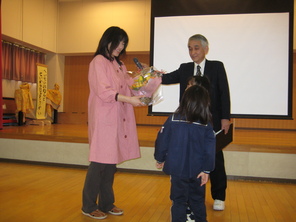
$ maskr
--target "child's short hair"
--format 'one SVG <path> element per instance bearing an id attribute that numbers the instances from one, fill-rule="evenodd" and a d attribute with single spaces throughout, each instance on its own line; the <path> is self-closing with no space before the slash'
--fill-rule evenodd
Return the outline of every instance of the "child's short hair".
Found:
<path id="1" fill-rule="evenodd" d="M 205 76 L 191 76 L 187 81 L 187 85 L 190 86 L 197 85 L 202 86 L 209 91 L 210 91 L 210 83 L 209 79 Z"/>
<path id="2" fill-rule="evenodd" d="M 202 86 L 196 85 L 192 85 L 194 86 L 189 87 L 184 93 L 179 106 L 175 113 L 179 114 L 185 117 L 188 122 L 199 122 L 203 124 L 207 124 L 207 123 L 211 122 L 210 101 L 210 97 L 208 91 Z"/>

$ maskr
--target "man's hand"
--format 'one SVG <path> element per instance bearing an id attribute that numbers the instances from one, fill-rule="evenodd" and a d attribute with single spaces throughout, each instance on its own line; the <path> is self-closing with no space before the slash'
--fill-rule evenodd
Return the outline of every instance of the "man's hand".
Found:
<path id="1" fill-rule="evenodd" d="M 221 122 L 221 129 L 224 130 L 225 134 L 227 134 L 229 130 L 230 124 L 230 123 L 229 119 L 222 119 Z"/>
<path id="2" fill-rule="evenodd" d="M 162 169 L 164 165 L 164 161 L 163 163 L 158 163 L 157 161 L 156 166 L 157 169 Z"/>

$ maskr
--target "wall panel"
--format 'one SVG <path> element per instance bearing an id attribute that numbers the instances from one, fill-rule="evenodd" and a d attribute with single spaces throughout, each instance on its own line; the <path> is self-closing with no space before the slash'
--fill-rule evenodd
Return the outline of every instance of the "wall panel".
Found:
<path id="1" fill-rule="evenodd" d="M 22 0 L 4 0 L 1 5 L 3 14 L 2 17 L 3 26 L 2 33 L 4 35 L 3 39 L 27 46 L 31 48 L 35 48 L 52 52 L 56 52 L 56 41 L 57 37 L 56 33 L 57 29 L 58 11 L 58 2 L 53 0 L 32 0 L 28 1 Z"/>
<path id="2" fill-rule="evenodd" d="M 22 21 L 23 13 L 22 4 L 22 0 L 5 0 L 1 2 L 2 23 L 2 34 L 4 34 L 13 38 L 17 39 L 22 40 L 22 34 L 23 30 Z"/>
<path id="3" fill-rule="evenodd" d="M 111 26 L 118 26 L 124 29 L 128 34 L 130 39 L 129 46 L 129 50 L 134 51 L 145 51 L 149 50 L 150 44 L 150 0 L 126 0 L 122 1 L 65 1 L 59 3 L 58 40 L 58 53 L 67 54 L 72 53 L 91 53 L 97 46 L 97 44 L 101 36 L 106 29 Z"/>
<path id="4" fill-rule="evenodd" d="M 87 112 L 87 101 L 89 92 L 88 81 L 88 66 L 93 56 L 65 56 L 65 64 L 64 87 L 64 112 Z"/>

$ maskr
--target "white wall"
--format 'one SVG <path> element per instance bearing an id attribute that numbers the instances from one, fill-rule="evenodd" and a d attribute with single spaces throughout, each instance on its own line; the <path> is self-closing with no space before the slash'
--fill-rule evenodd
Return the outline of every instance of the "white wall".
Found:
<path id="1" fill-rule="evenodd" d="M 64 64 L 65 56 L 60 54 L 52 53 L 48 53 L 46 59 L 46 63 L 48 67 L 49 76 L 48 77 L 48 89 L 54 89 L 54 84 L 56 84 L 57 83 L 60 87 L 59 91 L 61 92 L 62 97 L 62 101 L 60 106 L 58 110 L 60 111 L 58 112 L 63 112 L 63 108 L 64 88 Z"/>

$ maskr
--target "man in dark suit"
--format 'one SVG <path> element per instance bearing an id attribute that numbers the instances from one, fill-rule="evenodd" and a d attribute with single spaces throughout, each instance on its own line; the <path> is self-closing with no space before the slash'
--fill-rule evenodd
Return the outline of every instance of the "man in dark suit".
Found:
<path id="1" fill-rule="evenodd" d="M 189 38 L 188 43 L 189 54 L 193 62 L 185 63 L 181 64 L 178 69 L 170 73 L 163 75 L 162 80 L 162 84 L 171 84 L 180 83 L 180 101 L 187 86 L 188 79 L 192 76 L 197 75 L 205 76 L 209 79 L 210 83 L 211 109 L 213 121 L 214 131 L 219 131 L 220 129 L 224 129 L 226 134 L 228 132 L 230 123 L 230 98 L 228 82 L 225 69 L 223 63 L 219 61 L 210 61 L 206 59 L 206 55 L 209 49 L 207 39 L 202 35 L 198 34 Z M 210 173 L 211 189 L 212 198 L 214 199 L 213 210 L 224 210 L 225 206 L 226 189 L 227 185 L 227 178 L 225 170 L 223 153 L 222 150 L 216 153 L 215 170 Z"/>

